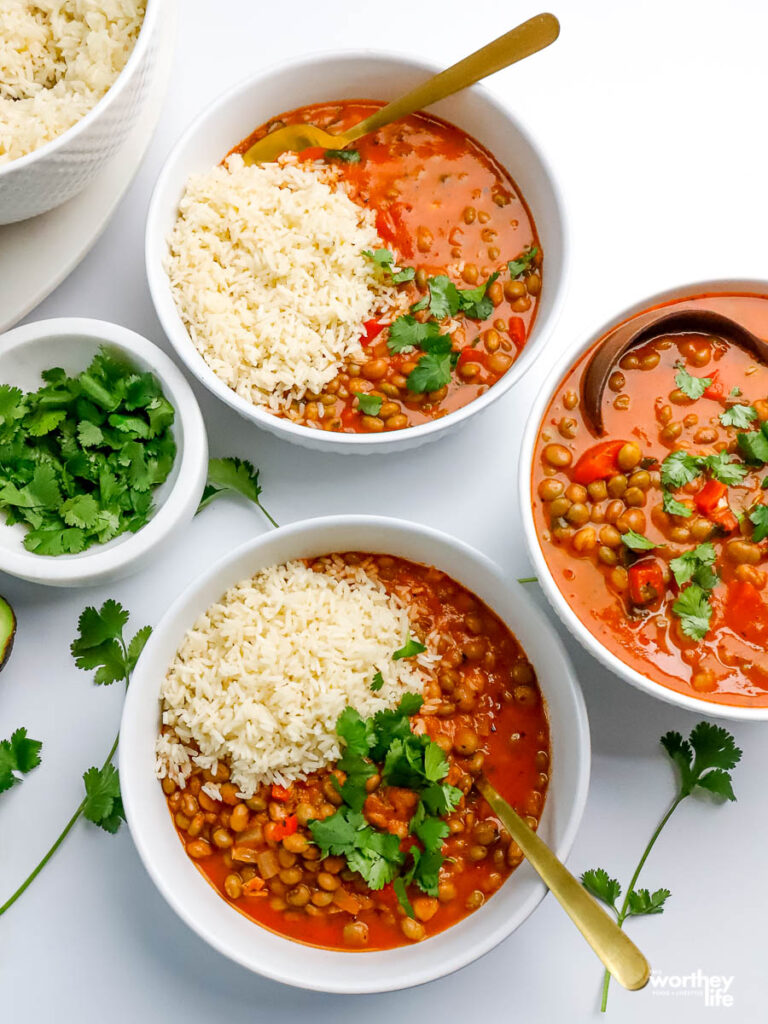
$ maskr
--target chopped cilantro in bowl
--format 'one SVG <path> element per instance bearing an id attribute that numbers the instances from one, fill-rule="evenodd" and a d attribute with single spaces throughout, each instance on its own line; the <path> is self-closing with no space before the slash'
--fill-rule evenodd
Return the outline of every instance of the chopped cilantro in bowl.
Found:
<path id="1" fill-rule="evenodd" d="M 38 582 L 69 586 L 118 576 L 132 570 L 184 520 L 191 519 L 203 488 L 207 459 L 207 445 L 202 418 L 191 390 L 170 360 L 150 342 L 131 331 L 106 322 L 85 320 L 53 320 L 18 328 L 5 335 L 0 366 L 0 570 Z"/>

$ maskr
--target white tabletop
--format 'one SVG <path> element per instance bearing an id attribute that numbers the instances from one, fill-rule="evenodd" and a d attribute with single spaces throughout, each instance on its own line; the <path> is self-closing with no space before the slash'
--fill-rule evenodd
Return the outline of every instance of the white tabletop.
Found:
<path id="1" fill-rule="evenodd" d="M 563 36 L 549 51 L 497 76 L 491 85 L 531 124 L 562 178 L 570 206 L 574 258 L 570 295 L 551 350 L 563 350 L 626 304 L 669 285 L 708 278 L 765 274 L 768 231 L 765 40 L 768 35 L 768 7 L 760 2 L 582 0 L 556 5 Z M 600 966 L 551 896 L 518 932 L 482 960 L 454 976 L 418 989 L 379 996 L 343 998 L 293 990 L 251 975 L 210 950 L 168 908 L 145 873 L 125 828 L 114 838 L 81 822 L 40 878 L 0 923 L 0 1016 L 33 1024 L 234 1021 L 383 1024 L 395 1020 L 567 1022 L 597 1020 Z M 29 319 L 76 314 L 115 320 L 165 345 L 144 280 L 142 235 L 148 197 L 167 150 L 193 115 L 215 95 L 250 72 L 288 56 L 330 48 L 364 46 L 394 49 L 449 63 L 537 10 L 531 3 L 502 4 L 495 0 L 423 0 L 403 6 L 374 0 L 296 0 L 289 6 L 252 0 L 183 0 L 173 85 L 145 163 L 101 240 L 79 268 Z M 81 798 L 81 773 L 105 757 L 120 717 L 118 688 L 98 689 L 70 660 L 68 648 L 81 607 L 113 595 L 132 609 L 134 626 L 155 622 L 169 603 L 203 568 L 268 525 L 248 506 L 223 501 L 190 526 L 142 575 L 106 588 L 61 592 L 3 578 L 0 584 L 20 615 L 17 647 L 0 680 L 0 739 L 22 724 L 44 742 L 44 765 L 0 799 L 0 904 L 36 861 Z M 691 798 L 676 814 L 648 863 L 641 884 L 673 890 L 664 915 L 630 922 L 631 932 L 661 975 L 731 975 L 732 1008 L 705 1012 L 701 991 L 684 997 L 671 988 L 629 994 L 613 986 L 608 1011 L 614 1021 L 697 1021 L 728 1012 L 725 1020 L 756 1021 L 764 1016 L 765 915 L 764 878 L 768 831 L 763 788 L 768 771 L 766 728 L 736 724 L 732 729 L 745 755 L 734 777 L 738 803 L 717 808 Z M 355 511 L 417 519 L 455 534 L 496 558 L 512 579 L 529 571 L 520 538 L 515 456 L 529 401 L 546 368 L 546 357 L 524 383 L 456 437 L 395 457 L 359 459 L 313 454 L 258 432 L 198 388 L 214 454 L 244 455 L 261 468 L 268 508 L 281 523 L 311 515 Z M 671 708 L 621 684 L 568 640 L 583 686 L 591 721 L 594 752 L 590 800 L 568 865 L 576 872 L 601 864 L 625 881 L 673 791 L 673 776 L 657 740 L 670 727 L 688 733 L 698 717 Z"/>

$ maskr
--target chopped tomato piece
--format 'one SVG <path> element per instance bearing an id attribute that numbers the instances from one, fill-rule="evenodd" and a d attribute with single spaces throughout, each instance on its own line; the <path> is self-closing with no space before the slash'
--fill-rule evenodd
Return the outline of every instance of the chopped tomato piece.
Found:
<path id="1" fill-rule="evenodd" d="M 509 317 L 509 324 L 508 324 L 510 339 L 519 350 L 524 346 L 526 339 L 526 331 L 524 319 L 517 316 Z"/>
<path id="2" fill-rule="evenodd" d="M 694 503 L 701 514 L 708 517 L 713 513 L 727 493 L 727 486 L 720 481 L 711 478 L 694 496 Z"/>
<path id="3" fill-rule="evenodd" d="M 724 533 L 731 533 L 735 531 L 739 525 L 736 517 L 730 508 L 726 507 L 721 509 L 717 509 L 709 514 L 708 518 Z"/>
<path id="4" fill-rule="evenodd" d="M 727 625 L 742 638 L 762 648 L 768 646 L 768 603 L 762 598 L 759 590 L 752 583 L 741 581 L 729 583 L 725 608 L 725 617 Z"/>
<path id="5" fill-rule="evenodd" d="M 366 346 L 371 344 L 374 339 L 383 331 L 386 325 L 381 324 L 374 320 L 370 320 L 365 322 L 363 326 L 365 333 L 362 339 L 362 344 Z"/>
<path id="6" fill-rule="evenodd" d="M 630 597 L 634 605 L 645 605 L 655 602 L 664 594 L 665 584 L 661 567 L 655 559 L 644 559 L 632 565 L 628 571 Z"/>
<path id="7" fill-rule="evenodd" d="M 243 883 L 243 892 L 248 895 L 268 895 L 263 891 L 266 884 L 263 878 L 255 875 L 254 877 Z"/>
<path id="8" fill-rule="evenodd" d="M 597 444 L 583 453 L 575 465 L 572 476 L 574 482 L 584 485 L 609 477 L 617 471 L 617 456 L 622 447 L 627 443 L 623 440 L 612 440 Z"/>
<path id="9" fill-rule="evenodd" d="M 353 408 L 348 406 L 343 409 L 340 417 L 342 424 L 345 428 L 353 427 L 360 422 L 360 414 Z"/>
<path id="10" fill-rule="evenodd" d="M 326 150 L 322 147 L 312 146 L 299 151 L 299 159 L 304 160 L 315 161 L 323 159 Z"/>
<path id="11" fill-rule="evenodd" d="M 290 797 L 293 790 L 289 787 L 287 788 L 277 784 L 273 784 L 271 788 L 271 795 L 273 800 L 281 802 L 286 802 Z"/>
<path id="12" fill-rule="evenodd" d="M 711 383 L 703 393 L 703 397 L 718 400 L 725 398 L 725 385 L 719 377 L 719 370 L 715 369 L 709 376 Z"/>

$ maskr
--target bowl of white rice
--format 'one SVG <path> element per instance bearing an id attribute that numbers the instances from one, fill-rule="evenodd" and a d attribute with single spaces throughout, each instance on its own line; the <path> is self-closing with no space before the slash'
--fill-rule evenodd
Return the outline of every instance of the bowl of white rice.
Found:
<path id="1" fill-rule="evenodd" d="M 320 170 L 290 153 L 260 166 L 246 166 L 233 148 L 259 124 L 269 122 L 278 112 L 322 101 L 368 97 L 383 101 L 394 98 L 440 69 L 411 58 L 360 51 L 324 54 L 285 63 L 250 78 L 219 98 L 197 117 L 170 153 L 155 189 L 148 214 L 145 248 L 148 280 L 156 311 L 166 334 L 189 370 L 215 395 L 249 421 L 290 442 L 321 451 L 355 454 L 384 453 L 411 448 L 445 435 L 506 394 L 537 360 L 559 315 L 564 296 L 568 251 L 565 215 L 556 178 L 533 133 L 483 86 L 477 85 L 435 105 L 434 112 L 493 152 L 513 177 L 529 205 L 546 262 L 545 280 L 530 335 L 507 372 L 465 405 L 432 418 L 374 432 L 331 425 L 339 410 L 328 416 L 318 407 L 318 423 L 304 423 L 305 408 L 339 384 L 344 366 L 361 359 L 367 325 L 377 321 L 387 325 L 407 312 L 406 296 L 391 285 L 396 278 L 377 279 L 372 253 L 384 250 L 376 210 L 352 201 L 330 164 Z"/>
<path id="2" fill-rule="evenodd" d="M 155 66 L 161 0 L 4 0 L 0 10 L 0 225 L 24 220 L 55 208 L 84 189 L 121 144 L 140 115 Z"/>
<path id="3" fill-rule="evenodd" d="M 122 794 L 131 834 L 150 877 L 176 913 L 212 947 L 249 970 L 297 987 L 340 993 L 363 993 L 405 988 L 445 976 L 483 955 L 518 928 L 544 899 L 546 888 L 526 861 L 481 909 L 423 942 L 391 949 L 352 952 L 311 945 L 258 925 L 231 906 L 199 872 L 178 839 L 158 777 L 185 771 L 188 737 L 195 735 L 198 747 L 216 756 L 225 731 L 237 756 L 232 763 L 239 785 L 249 792 L 256 777 L 270 765 L 315 767 L 306 750 L 320 754 L 337 739 L 326 735 L 322 720 L 348 703 L 368 715 L 382 700 L 396 702 L 399 685 L 414 689 L 413 675 L 430 669 L 429 640 L 411 669 L 390 661 L 376 694 L 356 680 L 362 664 L 402 640 L 401 608 L 392 609 L 377 585 L 356 578 L 353 590 L 344 579 L 320 578 L 305 568 L 304 560 L 327 560 L 332 552 L 351 551 L 406 560 L 439 570 L 483 602 L 513 633 L 535 670 L 549 723 L 551 774 L 538 832 L 563 860 L 570 850 L 584 809 L 589 779 L 590 740 L 585 708 L 575 674 L 557 634 L 526 594 L 483 555 L 461 542 L 423 525 L 381 517 L 336 516 L 298 522 L 246 543 L 187 587 L 156 626 L 133 674 L 122 717 L 119 763 Z M 298 694 L 297 678 L 311 672 L 314 682 Z M 296 731 L 299 719 L 309 730 L 306 737 Z M 169 727 L 176 737 L 167 743 Z"/>

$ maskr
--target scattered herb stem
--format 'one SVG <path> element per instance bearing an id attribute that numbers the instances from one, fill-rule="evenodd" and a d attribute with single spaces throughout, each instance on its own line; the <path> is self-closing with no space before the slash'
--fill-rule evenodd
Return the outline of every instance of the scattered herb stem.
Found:
<path id="1" fill-rule="evenodd" d="M 517 578 L 517 582 L 521 584 L 525 584 L 536 583 L 538 582 L 538 577 L 533 576 L 531 577 L 523 577 Z"/>
<path id="2" fill-rule="evenodd" d="M 724 729 L 702 720 L 692 731 L 687 741 L 678 732 L 670 732 L 661 737 L 661 744 L 679 770 L 678 791 L 651 836 L 634 871 L 621 906 L 617 908 L 616 903 L 621 894 L 621 885 L 602 868 L 590 869 L 582 874 L 582 883 L 589 892 L 612 910 L 620 929 L 628 917 L 663 913 L 666 900 L 672 895 L 668 889 L 660 888 L 651 893 L 648 889 L 636 889 L 640 874 L 660 835 L 679 805 L 695 791 L 704 790 L 720 799 L 735 801 L 730 771 L 740 760 L 742 753 L 736 746 L 734 737 Z M 601 1013 L 606 1011 L 611 975 L 607 969 L 604 974 L 601 996 Z"/>

